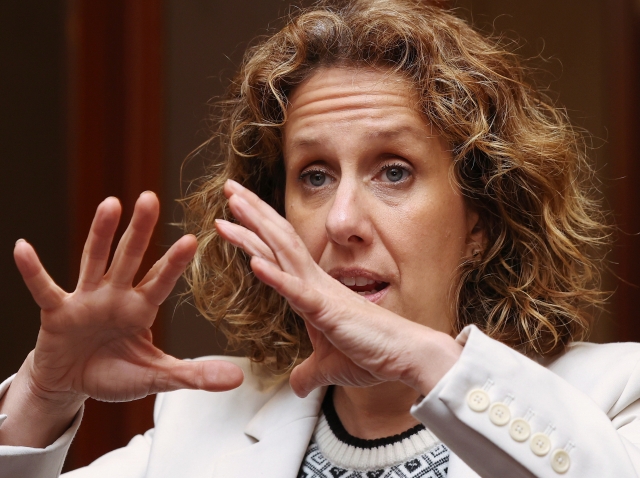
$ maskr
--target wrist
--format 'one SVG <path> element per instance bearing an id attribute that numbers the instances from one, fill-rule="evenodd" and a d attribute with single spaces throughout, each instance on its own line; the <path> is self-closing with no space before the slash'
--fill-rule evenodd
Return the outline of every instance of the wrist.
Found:
<path id="1" fill-rule="evenodd" d="M 30 374 L 31 353 L 16 376 L 5 394 L 0 401 L 0 414 L 6 414 L 7 418 L 0 429 L 0 445 L 24 446 L 36 448 L 43 448 L 54 442 L 70 425 L 84 402 L 86 398 L 71 392 L 51 392 L 41 389 Z"/>
<path id="2" fill-rule="evenodd" d="M 409 371 L 403 379 L 405 383 L 413 388 L 423 396 L 427 396 L 436 385 L 457 362 L 462 353 L 463 347 L 447 334 L 424 327 L 425 331 L 419 334 L 420 338 L 415 341 L 416 345 L 411 362 Z"/>
<path id="3" fill-rule="evenodd" d="M 61 391 L 49 390 L 41 385 L 34 370 L 33 361 L 33 350 L 28 356 L 18 373 L 14 381 L 18 381 L 19 387 L 23 400 L 31 405 L 34 409 L 40 413 L 50 415 L 63 415 L 68 416 L 71 412 L 74 416 L 88 396 L 72 391 Z"/>

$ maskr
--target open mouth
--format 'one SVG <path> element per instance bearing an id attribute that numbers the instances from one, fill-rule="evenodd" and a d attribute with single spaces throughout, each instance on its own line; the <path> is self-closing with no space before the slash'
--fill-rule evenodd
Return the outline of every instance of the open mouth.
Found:
<path id="1" fill-rule="evenodd" d="M 359 295 L 366 296 L 374 295 L 389 286 L 389 283 L 368 278 L 358 276 L 354 277 L 339 277 L 336 279 L 351 290 L 358 293 Z"/>

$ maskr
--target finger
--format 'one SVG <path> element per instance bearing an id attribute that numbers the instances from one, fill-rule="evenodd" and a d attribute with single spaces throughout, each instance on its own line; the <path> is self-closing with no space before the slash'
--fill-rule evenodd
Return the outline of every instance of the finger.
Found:
<path id="1" fill-rule="evenodd" d="M 257 207 L 238 194 L 233 194 L 229 200 L 229 207 L 236 218 L 245 226 L 256 234 L 272 251 L 282 269 L 298 276 L 304 276 L 316 273 L 316 265 L 302 241 L 290 224 L 267 205 L 257 198 L 257 200 L 267 208 Z M 270 210 L 270 214 L 264 214 L 263 209 Z"/>
<path id="2" fill-rule="evenodd" d="M 112 284 L 122 286 L 130 286 L 141 262 L 148 245 L 159 215 L 159 203 L 156 195 L 152 192 L 147 191 L 142 193 L 136 202 L 133 215 L 130 223 L 122 237 L 115 252 L 113 261 L 106 277 Z"/>
<path id="3" fill-rule="evenodd" d="M 234 195 L 246 201 L 257 213 L 258 218 L 268 219 L 281 229 L 286 230 L 294 231 L 293 228 L 288 221 L 270 206 L 266 203 L 257 195 L 248 189 L 244 187 L 235 181 L 230 179 L 225 182 L 224 190 L 225 196 L 230 200 Z"/>
<path id="4" fill-rule="evenodd" d="M 16 244 L 14 251 L 14 259 L 21 275 L 30 292 L 35 301 L 42 310 L 49 310 L 54 308 L 59 305 L 67 294 L 55 284 L 42 265 L 33 247 L 24 240 L 20 239 Z"/>
<path id="5" fill-rule="evenodd" d="M 305 326 L 312 345 L 314 345 L 314 349 L 315 348 L 315 344 L 322 333 L 306 321 Z M 297 311 L 298 315 L 300 315 Z"/>
<path id="6" fill-rule="evenodd" d="M 216 227 L 221 237 L 233 244 L 241 248 L 250 255 L 263 258 L 275 264 L 278 263 L 270 248 L 253 232 L 239 225 L 220 219 L 215 219 Z"/>
<path id="7" fill-rule="evenodd" d="M 231 390 L 237 387 L 242 383 L 244 376 L 242 369 L 236 365 L 229 362 L 218 360 L 196 361 L 183 361 L 165 354 L 157 365 L 158 369 L 152 389 L 153 393 L 166 392 L 181 389 L 197 389 L 215 392 Z"/>
<path id="8" fill-rule="evenodd" d="M 273 288 L 281 295 L 287 299 L 292 307 L 300 315 L 306 320 L 310 321 L 312 325 L 322 331 L 324 323 L 320 318 L 327 314 L 322 313 L 327 307 L 327 301 L 325 296 L 317 290 L 308 286 L 306 282 L 299 278 L 279 269 L 271 263 L 261 258 L 254 256 L 251 260 L 250 264 L 255 274 L 260 280 Z"/>
<path id="9" fill-rule="evenodd" d="M 374 376 L 368 371 L 349 359 L 339 351 L 335 351 L 332 355 L 323 359 L 318 358 L 318 354 L 314 352 L 291 372 L 290 381 L 292 389 L 298 396 L 303 398 L 315 389 L 323 386 L 332 385 L 367 387 L 385 381 Z"/>
<path id="10" fill-rule="evenodd" d="M 197 247 L 197 241 L 194 235 L 186 235 L 176 242 L 154 266 L 148 272 L 136 288 L 143 293 L 147 300 L 153 305 L 158 306 L 163 302 L 171 292 L 187 265 L 194 257 Z"/>
<path id="11" fill-rule="evenodd" d="M 121 214 L 121 206 L 117 198 L 111 197 L 106 199 L 98 206 L 86 241 L 84 247 L 80 268 L 79 287 L 96 286 L 104 276 L 110 252 L 111 245 Z"/>
<path id="12" fill-rule="evenodd" d="M 317 361 L 317 356 L 314 351 L 309 357 L 300 364 L 294 368 L 290 376 L 290 384 L 292 389 L 297 396 L 301 398 L 305 398 L 310 393 L 317 388 L 322 386 L 331 385 L 324 375 L 320 373 Z"/>

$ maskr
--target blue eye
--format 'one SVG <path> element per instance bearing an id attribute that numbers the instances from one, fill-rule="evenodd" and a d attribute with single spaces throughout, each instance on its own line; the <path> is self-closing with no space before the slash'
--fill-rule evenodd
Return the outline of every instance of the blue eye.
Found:
<path id="1" fill-rule="evenodd" d="M 326 175 L 324 173 L 316 172 L 314 173 L 313 173 L 309 176 L 309 180 L 312 185 L 318 187 L 323 185 L 326 179 Z"/>
<path id="2" fill-rule="evenodd" d="M 406 179 L 409 175 L 409 171 L 403 167 L 397 166 L 391 166 L 386 168 L 385 167 L 384 175 L 384 179 L 389 182 L 398 182 Z"/>
<path id="3" fill-rule="evenodd" d="M 395 167 L 391 168 L 386 169 L 386 176 L 388 180 L 392 182 L 396 182 L 402 179 L 404 171 L 402 169 Z"/>
<path id="4" fill-rule="evenodd" d="M 316 187 L 320 187 L 325 185 L 328 181 L 327 174 L 321 171 L 310 171 L 305 173 L 301 177 L 301 179 L 306 182 L 309 186 Z"/>

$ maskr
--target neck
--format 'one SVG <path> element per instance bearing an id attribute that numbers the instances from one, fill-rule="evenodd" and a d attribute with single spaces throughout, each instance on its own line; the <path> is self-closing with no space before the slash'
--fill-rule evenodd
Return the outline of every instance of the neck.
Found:
<path id="1" fill-rule="evenodd" d="M 401 433 L 413 427 L 419 423 L 410 413 L 410 408 L 415 402 L 419 395 L 415 390 L 400 382 L 386 382 L 375 386 L 366 388 L 344 387 L 335 387 L 333 398 L 335 410 L 346 431 L 354 437 L 365 439 L 374 439 L 388 437 Z"/>

